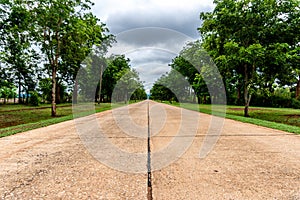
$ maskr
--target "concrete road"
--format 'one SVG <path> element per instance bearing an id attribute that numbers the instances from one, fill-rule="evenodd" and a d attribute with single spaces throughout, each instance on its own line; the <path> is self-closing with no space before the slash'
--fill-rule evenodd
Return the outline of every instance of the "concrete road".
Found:
<path id="1" fill-rule="evenodd" d="M 300 199 L 300 137 L 292 134 L 229 120 L 224 120 L 219 138 L 217 132 L 210 136 L 206 137 L 210 125 L 214 124 L 211 116 L 181 109 L 149 101 L 144 102 L 78 119 L 0 139 L 0 199 L 154 199 Z M 199 153 L 204 144 L 214 147 L 207 156 L 200 158 Z"/>

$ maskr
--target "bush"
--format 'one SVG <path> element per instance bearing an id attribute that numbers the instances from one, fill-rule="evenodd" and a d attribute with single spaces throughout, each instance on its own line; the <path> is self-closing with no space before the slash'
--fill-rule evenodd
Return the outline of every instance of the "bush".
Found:
<path id="1" fill-rule="evenodd" d="M 291 108 L 300 109 L 300 101 L 296 99 L 288 97 L 281 96 L 275 95 L 269 96 L 257 95 L 253 95 L 253 97 L 250 104 L 253 106 L 267 107 L 286 108 Z"/>
<path id="2" fill-rule="evenodd" d="M 300 109 L 300 100 L 294 99 L 292 99 L 291 106 L 292 108 L 296 109 Z"/>
<path id="3" fill-rule="evenodd" d="M 34 106 L 39 106 L 40 101 L 39 100 L 39 96 L 37 92 L 30 92 L 30 98 L 29 103 Z"/>

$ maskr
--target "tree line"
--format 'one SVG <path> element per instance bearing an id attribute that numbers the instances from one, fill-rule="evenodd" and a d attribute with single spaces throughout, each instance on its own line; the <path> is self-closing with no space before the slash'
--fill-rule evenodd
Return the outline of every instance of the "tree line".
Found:
<path id="1" fill-rule="evenodd" d="M 94 87 L 98 87 L 98 97 L 96 95 L 94 100 L 98 102 L 103 101 L 110 101 L 114 85 L 122 75 L 131 70 L 128 59 L 121 55 L 108 58 L 102 57 L 106 52 L 108 47 L 114 42 L 114 36 L 110 34 L 108 28 L 90 11 L 94 4 L 89 0 L 80 1 L 74 0 L 45 0 L 35 1 L 27 0 L 23 1 L 15 0 L 2 0 L 0 3 L 0 63 L 1 67 L 0 74 L 0 89 L 1 97 L 5 100 L 10 97 L 16 98 L 16 92 L 18 93 L 19 103 L 27 103 L 31 100 L 33 104 L 37 104 L 39 99 L 45 102 L 51 102 L 52 106 L 52 116 L 56 116 L 56 103 L 60 103 L 66 101 L 70 101 L 72 98 L 71 94 L 79 92 L 79 96 L 75 95 L 75 103 L 85 90 L 79 87 L 76 78 L 77 74 L 82 67 L 85 60 L 93 58 L 98 60 L 103 67 L 96 70 L 103 70 L 103 78 L 98 77 L 99 79 Z M 92 63 L 84 65 L 87 71 L 94 67 Z M 132 78 L 139 82 L 136 77 L 138 72 L 132 72 Z M 142 84 L 139 84 L 139 90 L 143 90 Z M 145 95 L 141 91 L 137 94 Z M 145 98 L 139 96 L 135 98 Z"/>
<path id="2" fill-rule="evenodd" d="M 188 93 L 192 87 L 194 95 L 198 99 L 198 103 L 210 103 L 213 98 L 218 98 L 217 94 L 211 95 L 208 86 L 214 88 L 218 78 L 215 77 L 216 73 L 213 68 L 211 62 L 215 64 L 221 76 L 226 91 L 227 103 L 234 105 L 245 105 L 244 116 L 249 116 L 249 104 L 257 106 L 289 107 L 300 108 L 300 22 L 300 0 L 242 0 L 238 1 L 232 0 L 215 0 L 216 8 L 211 12 L 201 12 L 200 17 L 202 24 L 198 29 L 202 40 L 187 44 L 178 56 L 174 58 L 171 64 L 171 72 L 161 77 L 154 85 L 151 91 L 151 98 L 165 100 L 175 99 L 179 98 L 165 86 L 171 86 L 177 80 L 173 75 L 175 70 L 180 73 L 190 82 L 190 87 L 185 87 L 180 88 Z M 195 101 L 195 98 L 186 98 L 185 101 Z"/>

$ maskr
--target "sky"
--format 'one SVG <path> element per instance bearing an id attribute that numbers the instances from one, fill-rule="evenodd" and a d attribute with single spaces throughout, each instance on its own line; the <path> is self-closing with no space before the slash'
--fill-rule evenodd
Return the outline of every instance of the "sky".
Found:
<path id="1" fill-rule="evenodd" d="M 92 0 L 95 4 L 93 8 L 93 12 L 108 28 L 112 34 L 116 36 L 117 41 L 110 50 L 108 54 L 125 54 L 131 61 L 131 67 L 138 71 L 141 79 L 144 83 L 145 88 L 148 93 L 154 82 L 163 74 L 170 70 L 169 64 L 171 63 L 173 58 L 177 55 L 187 42 L 197 40 L 200 36 L 197 29 L 201 24 L 199 17 L 200 12 L 212 11 L 214 7 L 213 0 L 135 0 Z"/>

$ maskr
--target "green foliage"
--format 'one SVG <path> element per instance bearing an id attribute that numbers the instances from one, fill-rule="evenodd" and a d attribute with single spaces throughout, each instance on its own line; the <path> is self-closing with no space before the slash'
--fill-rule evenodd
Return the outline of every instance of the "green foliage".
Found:
<path id="1" fill-rule="evenodd" d="M 190 99 L 192 95 L 190 85 L 183 75 L 174 69 L 173 68 L 170 72 L 163 75 L 156 81 L 150 92 L 151 94 L 151 99 L 156 100 L 162 100 L 160 101 L 166 100 L 171 102 L 172 101 L 178 101 L 182 102 L 186 101 L 190 101 Z"/>
<path id="2" fill-rule="evenodd" d="M 0 85 L 0 98 L 3 98 L 4 100 L 4 104 L 6 104 L 8 98 L 14 98 L 16 95 L 16 89 L 13 84 L 6 81 L 2 81 L 2 83 Z"/>
<path id="3" fill-rule="evenodd" d="M 38 87 L 38 91 L 42 92 L 41 93 L 41 96 L 42 100 L 44 103 L 47 102 L 51 102 L 51 88 L 52 90 L 51 79 L 49 78 L 42 78 L 44 79 L 40 79 L 39 82 Z"/>
<path id="4" fill-rule="evenodd" d="M 36 78 L 34 75 L 36 73 L 37 67 L 36 63 L 37 55 L 34 48 L 31 46 L 32 40 L 30 33 L 32 30 L 31 23 L 32 25 L 32 17 L 30 17 L 30 12 L 26 8 L 26 2 L 10 0 L 6 1 L 1 1 L 0 5 L 3 9 L 1 11 L 0 28 L 1 41 L 0 46 L 3 50 L 0 55 L 1 61 L 5 64 L 2 66 L 5 73 L 4 79 L 15 84 L 20 88 L 23 87 L 26 92 L 34 90 Z M 22 91 L 19 88 L 19 97 Z M 27 2 L 29 6 L 31 4 Z"/>
<path id="5" fill-rule="evenodd" d="M 291 98 L 291 93 L 289 88 L 276 88 L 274 92 L 274 95 L 279 97 L 286 98 Z"/>
<path id="6" fill-rule="evenodd" d="M 236 88 L 240 91 L 238 97 L 243 92 L 245 107 L 248 108 L 250 102 L 251 96 L 255 92 L 254 88 L 271 88 L 275 80 L 281 80 L 289 78 L 284 74 L 289 74 L 295 66 L 294 62 L 290 62 L 292 57 L 300 57 L 295 53 L 295 49 L 299 48 L 299 23 L 296 22 L 299 17 L 299 0 L 286 1 L 276 0 L 272 1 L 254 0 L 243 0 L 239 1 L 231 0 L 217 0 L 215 8 L 213 12 L 201 13 L 201 19 L 204 20 L 202 25 L 199 30 L 203 38 L 204 47 L 213 58 L 222 74 L 223 78 L 234 77 L 226 81 L 227 91 L 232 92 L 229 96 L 235 93 L 230 89 L 230 85 Z M 245 108 L 245 116 L 248 115 Z"/>
<path id="7" fill-rule="evenodd" d="M 39 99 L 39 96 L 37 92 L 30 92 L 30 96 L 29 103 L 34 106 L 39 106 L 39 101 L 40 103 Z"/>
<path id="8" fill-rule="evenodd" d="M 0 92 L 1 97 L 6 99 L 12 96 L 13 92 L 14 91 L 10 88 L 6 86 L 2 86 L 4 87 L 1 87 Z"/>
<path id="9" fill-rule="evenodd" d="M 175 101 L 178 102 L 178 100 L 176 96 L 170 89 L 163 85 L 161 85 L 157 83 L 156 82 L 150 91 L 151 96 L 150 97 L 151 100 L 170 101 L 169 102 Z"/>
<path id="10" fill-rule="evenodd" d="M 103 84 L 103 89 L 102 94 L 107 98 L 105 98 L 107 102 L 111 102 L 113 91 L 117 83 L 124 74 L 129 70 L 130 70 L 130 63 L 129 65 L 130 60 L 123 55 L 116 55 L 114 56 L 113 56 L 108 59 L 108 63 L 107 67 L 104 72 L 102 78 L 103 76 L 102 86 Z"/>
<path id="11" fill-rule="evenodd" d="M 135 70 L 130 68 L 129 60 L 123 55 L 116 55 L 112 56 L 108 59 L 106 59 L 100 55 L 92 54 L 86 58 L 83 66 L 79 72 L 77 82 L 78 80 L 78 87 L 80 88 L 79 95 L 79 101 L 89 102 L 94 101 L 99 103 L 102 102 L 111 102 L 112 100 L 117 101 L 123 101 L 128 102 L 129 98 L 135 100 L 146 99 L 146 93 L 143 87 L 142 83 L 139 78 L 139 74 Z"/>
<path id="12" fill-rule="evenodd" d="M 147 95 L 145 90 L 142 84 L 139 85 L 139 86 L 134 92 L 130 98 L 132 100 L 143 100 L 147 99 Z"/>
<path id="13" fill-rule="evenodd" d="M 1 60 L 4 64 L 1 68 L 0 77 L 13 83 L 19 87 L 19 97 L 22 91 L 28 93 L 35 90 L 36 82 L 41 82 L 40 89 L 43 93 L 43 99 L 49 100 L 50 96 L 53 106 L 52 115 L 56 114 L 55 103 L 62 100 L 65 88 L 62 83 L 73 83 L 82 62 L 95 46 L 100 46 L 104 44 L 100 49 L 105 50 L 110 43 L 112 36 L 107 34 L 108 30 L 105 25 L 96 16 L 91 13 L 91 7 L 93 4 L 90 0 L 78 1 L 69 0 L 55 1 L 50 0 L 30 1 L 5 0 L 0 2 L 0 48 L 3 50 L 0 55 Z M 49 85 L 44 85 L 44 77 L 51 77 L 51 95 L 49 95 Z M 36 64 L 43 63 L 47 60 L 43 67 Z M 37 57 L 37 52 L 41 53 Z"/>
<path id="14" fill-rule="evenodd" d="M 124 69 L 116 74 L 116 76 L 118 80 L 114 88 L 113 99 L 113 100 L 118 102 L 124 100 L 125 103 L 127 103 L 129 99 L 129 97 L 133 94 L 136 89 L 141 89 L 143 88 L 141 82 L 140 83 L 138 72 L 133 69 Z"/>
<path id="15" fill-rule="evenodd" d="M 196 101 L 196 95 L 198 98 L 198 103 L 208 103 L 212 101 L 216 103 L 224 103 L 224 98 L 225 94 L 223 86 L 222 79 L 217 68 L 212 61 L 210 57 L 205 50 L 204 50 L 199 40 L 195 42 L 188 43 L 180 53 L 180 55 L 174 58 L 170 66 L 172 67 L 171 71 L 167 74 L 162 76 L 156 83 L 152 89 L 152 98 L 166 100 L 168 100 L 176 97 L 177 100 L 184 101 Z"/>

